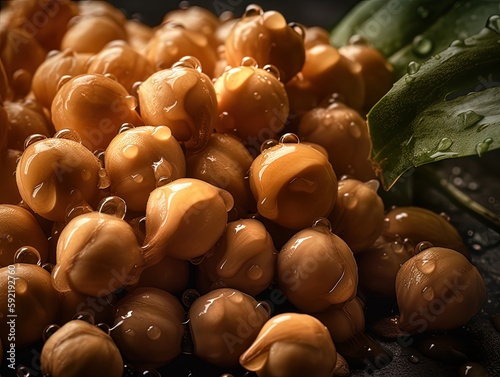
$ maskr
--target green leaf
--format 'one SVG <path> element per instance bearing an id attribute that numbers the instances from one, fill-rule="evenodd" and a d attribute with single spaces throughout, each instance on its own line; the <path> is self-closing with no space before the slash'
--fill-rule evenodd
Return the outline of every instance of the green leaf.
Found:
<path id="1" fill-rule="evenodd" d="M 483 153 L 500 147 L 500 16 L 492 16 L 489 21 L 490 28 L 485 28 L 478 34 L 464 40 L 463 44 L 455 44 L 439 54 L 438 58 L 432 58 L 423 64 L 410 64 L 409 71 L 413 74 L 407 74 L 397 82 L 389 92 L 372 109 L 367 116 L 372 144 L 372 160 L 377 165 L 383 185 L 387 190 L 408 169 L 441 159 L 458 157 Z"/>

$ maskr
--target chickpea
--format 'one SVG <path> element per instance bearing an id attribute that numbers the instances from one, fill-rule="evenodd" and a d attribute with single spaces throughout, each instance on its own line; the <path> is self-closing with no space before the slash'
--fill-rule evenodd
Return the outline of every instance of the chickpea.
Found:
<path id="1" fill-rule="evenodd" d="M 188 287 L 190 276 L 190 264 L 187 260 L 182 260 L 168 256 L 164 256 L 158 263 L 144 269 L 136 286 L 137 287 L 145 287 L 158 288 L 175 295 L 178 295 L 185 291 Z"/>
<path id="2" fill-rule="evenodd" d="M 219 23 L 214 35 L 216 42 L 216 44 L 219 48 L 220 46 L 225 47 L 225 42 L 228 38 L 232 30 L 232 29 L 239 20 L 238 18 L 234 18 L 234 14 L 225 14 L 229 17 L 225 20 L 222 13 L 220 18 L 219 18 L 221 22 Z M 218 77 L 217 75 L 213 77 Z"/>
<path id="3" fill-rule="evenodd" d="M 249 5 L 243 17 L 234 25 L 225 43 L 227 62 L 233 67 L 238 66 L 244 57 L 252 57 L 260 67 L 270 64 L 278 68 L 282 82 L 286 83 L 301 70 L 305 60 L 304 39 L 304 28 L 298 24 L 288 24 L 281 13 L 274 11 L 264 12 L 258 5 Z"/>
<path id="4" fill-rule="evenodd" d="M 61 86 L 53 100 L 51 110 L 53 123 L 57 131 L 68 127 L 78 132 L 85 146 L 92 151 L 99 149 L 105 149 L 124 123 L 129 123 L 133 125 L 142 125 L 143 122 L 135 110 L 137 103 L 136 99 L 130 95 L 122 85 L 110 78 L 97 74 L 83 74 L 72 78 Z"/>
<path id="5" fill-rule="evenodd" d="M 168 125 L 177 141 L 184 143 L 187 149 L 198 150 L 204 147 L 207 143 L 210 135 L 214 130 L 217 120 L 217 97 L 212 83 L 208 76 L 201 72 L 199 61 L 192 57 L 185 57 L 172 68 L 159 71 L 152 75 L 138 87 L 138 95 L 142 117 L 147 124 L 154 125 Z"/>
<path id="6" fill-rule="evenodd" d="M 371 142 L 366 121 L 353 109 L 338 102 L 326 108 L 314 108 L 303 115 L 298 127 L 297 133 L 301 140 L 317 143 L 325 148 L 328 152 L 329 160 L 332 165 L 335 172 L 339 177 L 346 175 L 362 181 L 367 181 L 376 177 L 370 160 Z"/>
<path id="7" fill-rule="evenodd" d="M 19 248 L 27 246 L 35 248 L 39 254 L 42 263 L 47 261 L 48 255 L 48 242 L 46 237 L 40 226 L 32 214 L 28 210 L 16 205 L 0 204 L 0 234 L 2 235 L 0 239 L 0 249 L 2 252 L 0 255 L 0 267 L 4 267 L 10 264 L 14 263 L 14 258 L 15 254 Z"/>
<path id="8" fill-rule="evenodd" d="M 186 260 L 199 258 L 211 249 L 223 233 L 227 222 L 227 212 L 233 207 L 233 199 L 229 193 L 198 179 L 182 178 L 155 189 L 149 196 L 146 209 L 146 235 L 143 248 L 148 266 L 157 263 L 164 255 Z"/>
<path id="9" fill-rule="evenodd" d="M 32 345 L 41 339 L 44 328 L 56 320 L 59 307 L 59 299 L 57 293 L 53 288 L 51 284 L 51 276 L 46 270 L 34 264 L 16 263 L 0 269 L 0 314 L 3 319 L 7 319 L 8 314 L 13 314 L 7 310 L 12 307 L 12 300 L 7 297 L 12 297 L 12 289 L 15 289 L 15 312 L 17 316 L 15 319 L 16 326 L 15 339 L 16 349 L 20 349 Z M 7 320 L 3 320 L 0 324 L 0 337 L 4 345 L 12 343 L 8 339 L 10 328 Z M 15 278 L 15 284 L 12 282 Z"/>
<path id="10" fill-rule="evenodd" d="M 235 289 L 223 288 L 214 290 L 205 295 L 198 298 L 189 309 L 189 324 L 194 345 L 194 354 L 209 363 L 222 367 L 234 367 L 238 365 L 238 361 L 241 355 L 252 343 L 264 324 L 269 319 L 269 314 L 263 305 L 258 302 L 252 297 Z"/>
<path id="11" fill-rule="evenodd" d="M 0 203 L 5 204 L 18 204 L 22 200 L 21 195 L 16 182 L 16 171 L 17 161 L 21 158 L 22 152 L 16 150 L 8 149 L 0 153 L 0 180 L 2 183 L 2 188 L 0 191 Z"/>
<path id="12" fill-rule="evenodd" d="M 270 286 L 274 277 L 277 252 L 274 247 L 271 237 L 262 223 L 253 219 L 243 219 L 226 224 L 226 230 L 215 246 L 198 266 L 197 279 L 204 288 L 201 292 L 207 292 L 214 287 L 219 287 L 223 286 L 237 289 L 250 295 L 255 296 Z"/>
<path id="13" fill-rule="evenodd" d="M 186 162 L 187 176 L 205 181 L 217 187 L 224 189 L 230 193 L 234 200 L 234 207 L 240 217 L 247 214 L 255 209 L 255 204 L 246 175 L 252 163 L 253 158 L 242 143 L 236 138 L 227 134 L 211 133 L 207 146 L 198 152 L 188 152 L 186 156 Z"/>
<path id="14" fill-rule="evenodd" d="M 346 242 L 355 255 L 370 247 L 380 235 L 382 231 L 384 223 L 384 204 L 377 192 L 379 186 L 379 182 L 374 180 L 364 183 L 358 180 L 352 179 L 341 179 L 338 184 L 338 190 L 337 199 L 334 207 L 329 217 L 332 227 L 332 231 Z"/>
<path id="15" fill-rule="evenodd" d="M 263 216 L 282 226 L 292 229 L 300 229 L 310 226 L 317 217 L 328 216 L 334 206 L 337 194 L 337 179 L 331 165 L 322 153 L 308 146 L 298 143 L 295 136 L 287 135 L 279 144 L 264 150 L 253 162 L 250 169 L 250 186 L 257 203 L 258 212 Z M 296 143 L 284 141 L 293 139 Z"/>
<path id="16" fill-rule="evenodd" d="M 274 377 L 278 376 L 297 377 L 307 376 L 316 377 L 331 377 L 337 361 L 337 354 L 335 346 L 326 327 L 317 319 L 307 314 L 285 313 L 273 317 L 264 325 L 255 341 L 242 355 L 240 359 L 241 365 L 248 370 L 256 372 L 259 377 Z"/>
<path id="17" fill-rule="evenodd" d="M 125 22 L 124 26 L 128 36 L 128 40 L 131 47 L 137 51 L 142 52 L 152 38 L 154 34 L 153 29 L 149 26 L 144 24 L 138 20 L 134 19 L 130 19 Z"/>
<path id="18" fill-rule="evenodd" d="M 61 42 L 61 50 L 70 48 L 79 53 L 89 53 L 96 54 L 103 49 L 106 44 L 115 40 L 127 40 L 127 35 L 123 25 L 111 18 L 106 16 L 80 16 L 72 19 L 69 24 L 69 28 L 66 32 Z"/>
<path id="19" fill-rule="evenodd" d="M 321 27 L 314 26 L 312 27 L 305 28 L 305 32 L 304 43 L 306 50 L 317 45 L 330 45 L 330 37 L 329 32 L 325 29 Z"/>
<path id="20" fill-rule="evenodd" d="M 316 96 L 310 88 L 307 82 L 303 79 L 303 75 L 298 74 L 284 86 L 285 88 L 289 102 L 290 109 L 290 113 L 288 118 L 288 122 L 285 126 L 285 131 L 290 132 L 297 133 L 297 130 L 303 115 L 312 109 L 318 107 L 319 102 Z"/>
<path id="21" fill-rule="evenodd" d="M 82 320 L 73 320 L 68 322 L 54 333 L 45 343 L 42 349 L 41 356 L 41 370 L 44 375 L 49 375 L 53 377 L 85 377 L 89 376 L 102 377 L 121 377 L 123 372 L 123 360 L 117 347 L 109 335 L 97 327 L 90 324 Z"/>
<path id="22" fill-rule="evenodd" d="M 105 157 L 105 165 L 111 184 L 110 189 L 112 194 L 117 195 L 124 199 L 129 209 L 138 212 L 144 212 L 149 195 L 157 187 L 186 176 L 186 166 L 184 154 L 179 144 L 172 135 L 170 129 L 165 126 L 141 126 L 143 127 L 132 128 L 120 133 L 113 138 L 106 150 Z"/>
<path id="23" fill-rule="evenodd" d="M 217 132 L 234 134 L 247 146 L 259 148 L 261 143 L 268 139 L 274 138 L 282 130 L 288 115 L 289 107 L 287 95 L 283 85 L 279 80 L 274 67 L 270 66 L 259 68 L 250 65 L 255 62 L 248 58 L 243 64 L 250 64 L 233 68 L 225 72 L 215 81 L 214 85 L 217 96 L 220 121 L 216 126 Z"/>
<path id="24" fill-rule="evenodd" d="M 323 223 L 327 220 L 321 220 L 313 227 L 300 231 L 285 244 L 278 256 L 277 273 L 279 285 L 291 303 L 301 310 L 307 313 L 314 313 L 322 311 L 335 304 L 341 304 L 353 299 L 356 295 L 358 280 L 357 266 L 352 252 L 344 241 L 329 230 L 328 225 Z"/>
<path id="25" fill-rule="evenodd" d="M 112 336 L 124 358 L 138 368 L 142 369 L 159 367 L 171 361 L 181 354 L 181 343 L 184 332 L 184 310 L 179 301 L 171 294 L 156 288 L 139 288 L 130 293 L 116 304 Z"/>
<path id="26" fill-rule="evenodd" d="M 462 254 L 451 249 L 439 247 L 430 247 L 416 255 L 403 264 L 396 277 L 396 293 L 400 314 L 399 325 L 402 330 L 414 334 L 428 330 L 433 331 L 442 331 L 457 328 L 465 324 L 477 313 L 485 299 L 486 289 L 483 279 L 477 269 Z"/>
<path id="27" fill-rule="evenodd" d="M 87 73 L 92 74 L 112 74 L 117 80 L 129 93 L 133 93 L 133 87 L 135 83 L 144 81 L 155 72 L 154 68 L 145 57 L 135 50 L 124 41 L 118 40 L 109 43 L 98 53 L 89 59 Z"/>
<path id="28" fill-rule="evenodd" d="M 115 216 L 97 212 L 93 212 L 77 216 L 70 221 L 62 231 L 59 237 L 56 254 L 57 263 L 52 272 L 53 285 L 59 292 L 66 292 L 70 290 L 86 295 L 98 297 L 106 296 L 123 286 L 136 283 L 139 277 L 140 269 L 144 263 L 140 248 L 136 241 L 135 234 L 127 222 Z"/>
<path id="29" fill-rule="evenodd" d="M 88 0 L 83 0 L 76 3 L 79 16 L 84 17 L 106 17 L 116 22 L 117 24 L 122 25 L 126 22 L 125 14 L 119 9 L 108 2 Z"/>

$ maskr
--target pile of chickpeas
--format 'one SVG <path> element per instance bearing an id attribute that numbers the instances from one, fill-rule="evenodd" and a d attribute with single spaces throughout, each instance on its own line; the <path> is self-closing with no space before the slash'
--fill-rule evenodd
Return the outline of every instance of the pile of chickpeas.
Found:
<path id="1" fill-rule="evenodd" d="M 154 28 L 126 18 L 119 10 L 104 2 L 13 0 L 0 12 L 0 124 L 0 340 L 5 352 L 12 347 L 7 315 L 16 313 L 15 350 L 21 350 L 42 341 L 41 372 L 51 377 L 151 375 L 186 352 L 229 372 L 239 366 L 260 376 L 341 376 L 349 374 L 349 347 L 364 346 L 365 322 L 363 297 L 379 297 L 397 302 L 399 331 L 410 334 L 456 328 L 468 322 L 480 308 L 485 297 L 485 285 L 456 230 L 446 218 L 420 207 L 402 207 L 386 210 L 378 191 L 377 169 L 370 160 L 371 145 L 365 114 L 393 85 L 392 68 L 378 52 L 357 37 L 340 50 L 330 46 L 326 29 L 287 22 L 281 13 L 251 5 L 239 19 L 225 13 L 219 17 L 195 5 L 166 13 L 162 24 Z M 292 309 L 276 314 L 268 302 L 256 299 L 267 292 L 283 294 Z M 424 314 L 438 300 L 443 306 L 430 322 Z M 448 289 L 449 283 L 459 281 L 457 290 Z M 8 280 L 15 276 L 15 296 Z"/>

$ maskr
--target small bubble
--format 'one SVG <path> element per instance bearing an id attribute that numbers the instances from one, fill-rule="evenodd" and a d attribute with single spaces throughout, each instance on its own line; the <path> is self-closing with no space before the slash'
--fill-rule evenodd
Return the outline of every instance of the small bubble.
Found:
<path id="1" fill-rule="evenodd" d="M 255 306 L 256 311 L 258 308 L 263 308 L 269 317 L 271 316 L 272 312 L 271 307 L 268 302 L 264 301 L 259 301 L 256 307 Z"/>
<path id="2" fill-rule="evenodd" d="M 121 198 L 117 196 L 110 196 L 101 200 L 98 205 L 97 209 L 99 213 L 111 215 L 116 217 L 122 219 L 126 216 L 127 207 L 126 202 Z"/>
<path id="3" fill-rule="evenodd" d="M 438 151 L 445 151 L 449 149 L 453 144 L 453 142 L 451 139 L 447 138 L 442 138 L 439 142 L 437 148 Z"/>
<path id="4" fill-rule="evenodd" d="M 151 340 L 155 340 L 159 339 L 162 333 L 161 329 L 157 326 L 152 325 L 148 327 L 147 331 L 147 335 Z"/>
<path id="5" fill-rule="evenodd" d="M 152 134 L 152 135 L 156 140 L 161 141 L 165 141 L 170 139 L 172 134 L 170 128 L 165 126 L 156 126 L 154 130 Z"/>
<path id="6" fill-rule="evenodd" d="M 421 292 L 423 298 L 427 301 L 431 301 L 434 299 L 435 295 L 435 293 L 432 287 L 428 286 L 427 286 L 423 288 Z"/>
<path id="7" fill-rule="evenodd" d="M 332 227 L 331 223 L 327 218 L 321 217 L 320 217 L 313 222 L 312 227 L 326 227 L 329 231 L 330 232 L 332 231 Z"/>
<path id="8" fill-rule="evenodd" d="M 185 307 L 190 308 L 194 301 L 200 297 L 200 293 L 194 289 L 188 289 L 182 293 L 182 302 Z"/>
<path id="9" fill-rule="evenodd" d="M 191 264 L 196 265 L 200 265 L 205 259 L 206 255 L 204 253 L 204 255 L 194 258 L 193 258 L 189 260 Z"/>
<path id="10" fill-rule="evenodd" d="M 410 355 L 408 359 L 410 363 L 414 364 L 418 364 L 420 362 L 419 358 L 415 355 Z"/>
<path id="11" fill-rule="evenodd" d="M 137 373 L 133 366 L 129 364 L 124 364 L 123 368 L 123 372 L 122 377 L 136 377 L 137 375 Z"/>
<path id="12" fill-rule="evenodd" d="M 94 319 L 93 315 L 87 312 L 83 311 L 75 314 L 72 318 L 74 320 L 81 320 L 86 322 L 92 325 L 94 325 Z"/>
<path id="13" fill-rule="evenodd" d="M 295 22 L 292 22 L 288 23 L 289 28 L 290 27 L 298 34 L 304 39 L 306 34 L 304 26 L 298 23 Z"/>
<path id="14" fill-rule="evenodd" d="M 42 337 L 44 341 L 47 341 L 60 327 L 60 326 L 56 324 L 53 324 L 46 326 L 44 330 L 43 329 Z"/>
<path id="15" fill-rule="evenodd" d="M 144 179 L 143 175 L 141 174 L 135 174 L 131 175 L 132 180 L 137 183 L 142 183 Z"/>
<path id="16" fill-rule="evenodd" d="M 415 61 L 411 61 L 408 65 L 407 67 L 407 71 L 408 75 L 415 75 L 419 70 L 421 66 L 421 63 Z"/>
<path id="17" fill-rule="evenodd" d="M 489 150 L 491 143 L 492 145 L 493 139 L 491 138 L 487 138 L 482 142 L 477 144 L 476 147 L 476 151 L 479 157 L 480 157 Z"/>
<path id="18" fill-rule="evenodd" d="M 260 100 L 262 98 L 260 94 L 258 92 L 254 92 L 253 95 L 256 100 Z"/>
<path id="19" fill-rule="evenodd" d="M 249 267 L 246 272 L 247 277 L 251 280 L 257 280 L 261 278 L 263 274 L 263 272 L 262 268 L 258 265 L 253 265 Z"/>
<path id="20" fill-rule="evenodd" d="M 62 129 L 54 134 L 54 138 L 58 138 L 62 139 L 71 140 L 79 143 L 83 143 L 82 142 L 80 135 L 75 130 L 69 129 Z"/>
<path id="21" fill-rule="evenodd" d="M 138 375 L 141 377 L 161 377 L 161 373 L 154 369 L 149 369 L 144 371 L 143 371 Z"/>
<path id="22" fill-rule="evenodd" d="M 192 56 L 185 56 L 182 58 L 177 62 L 172 65 L 172 69 L 179 68 L 188 68 L 197 70 L 198 72 L 202 72 L 202 67 L 201 63 L 196 57 Z"/>
<path id="23" fill-rule="evenodd" d="M 429 242 L 425 241 L 423 241 L 419 243 L 415 246 L 415 252 L 418 253 L 423 251 L 429 248 L 433 247 L 433 244 Z"/>
<path id="24" fill-rule="evenodd" d="M 490 16 L 487 22 L 487 27 L 492 30 L 498 33 L 500 33 L 500 15 L 494 15 Z"/>
<path id="25" fill-rule="evenodd" d="M 30 377 L 31 375 L 29 368 L 26 367 L 22 365 L 19 365 L 16 370 L 16 377 Z"/>
<path id="26" fill-rule="evenodd" d="M 279 144 L 292 143 L 296 144 L 300 143 L 300 139 L 299 138 L 296 134 L 292 133 L 287 133 L 282 136 L 281 136 L 279 140 Z"/>
<path id="27" fill-rule="evenodd" d="M 399 254 L 403 252 L 404 248 L 404 244 L 398 241 L 395 241 L 390 244 L 391 249 L 397 254 Z"/>
<path id="28" fill-rule="evenodd" d="M 257 62 L 254 58 L 248 56 L 243 58 L 240 65 L 243 66 L 252 67 L 257 68 L 258 67 L 258 63 Z"/>
<path id="29" fill-rule="evenodd" d="M 375 192 L 377 192 L 380 187 L 380 183 L 379 181 L 375 179 L 371 179 L 371 180 L 364 182 L 365 186 L 366 186 L 371 189 Z"/>
<path id="30" fill-rule="evenodd" d="M 98 172 L 99 179 L 98 186 L 99 189 L 106 189 L 110 186 L 111 182 L 106 170 L 103 168 L 101 168 Z"/>
<path id="31" fill-rule="evenodd" d="M 105 323 L 100 323 L 95 326 L 97 327 L 105 333 L 109 335 L 111 333 L 111 329 L 109 325 Z"/>
<path id="32" fill-rule="evenodd" d="M 125 123 L 121 125 L 118 131 L 118 133 L 122 133 L 135 128 L 135 126 L 130 123 Z"/>
<path id="33" fill-rule="evenodd" d="M 429 259 L 425 258 L 423 259 L 419 259 L 416 261 L 416 265 L 419 270 L 423 273 L 425 274 L 429 274 L 433 272 L 434 271 L 436 266 L 436 262 L 432 259 Z"/>
<path id="34" fill-rule="evenodd" d="M 39 253 L 36 248 L 35 248 L 31 246 L 26 246 L 19 248 L 14 255 L 14 263 L 35 264 L 33 265 L 41 266 L 41 258 Z"/>
<path id="35" fill-rule="evenodd" d="M 265 14 L 264 13 L 263 9 L 259 6 L 254 4 L 251 4 L 247 6 L 243 15 L 243 18 L 253 16 L 259 16 L 263 14 Z"/>
<path id="36" fill-rule="evenodd" d="M 426 57 L 431 53 L 433 48 L 433 44 L 431 40 L 423 36 L 419 35 L 413 39 L 412 45 L 413 49 L 413 50 L 416 55 L 420 57 Z"/>
<path id="37" fill-rule="evenodd" d="M 262 69 L 268 72 L 272 75 L 277 79 L 280 80 L 280 73 L 279 69 L 276 66 L 269 64 L 265 65 Z M 268 83 L 271 84 L 271 82 Z"/>
<path id="38" fill-rule="evenodd" d="M 44 263 L 41 267 L 45 270 L 50 273 L 52 273 L 53 267 L 54 269 L 54 264 L 50 263 L 46 262 L 48 263 Z"/>
<path id="39" fill-rule="evenodd" d="M 87 169 L 83 169 L 81 172 L 81 176 L 84 181 L 88 181 L 91 177 L 92 176 L 91 171 Z"/>
<path id="40" fill-rule="evenodd" d="M 128 145 L 123 148 L 122 152 L 125 157 L 129 159 L 133 159 L 137 157 L 139 153 L 139 149 L 137 145 L 131 144 L 133 145 Z"/>
<path id="41" fill-rule="evenodd" d="M 44 135 L 40 134 L 33 134 L 29 136 L 28 136 L 25 141 L 24 144 L 24 148 L 25 150 L 30 146 L 35 143 L 42 140 L 46 139 L 48 138 Z"/>

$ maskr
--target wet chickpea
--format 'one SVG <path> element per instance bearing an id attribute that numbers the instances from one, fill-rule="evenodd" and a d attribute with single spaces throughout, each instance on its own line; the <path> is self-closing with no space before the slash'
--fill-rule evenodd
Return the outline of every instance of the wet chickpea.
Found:
<path id="1" fill-rule="evenodd" d="M 250 295 L 255 296 L 270 286 L 275 274 L 276 258 L 276 251 L 271 237 L 262 223 L 253 219 L 241 219 L 227 224 L 226 230 L 215 246 L 198 266 L 197 277 L 203 292 L 207 292 L 216 287 L 230 287 Z"/>
<path id="2" fill-rule="evenodd" d="M 126 285 L 136 283 L 139 277 L 140 269 L 144 263 L 140 248 L 136 240 L 134 232 L 128 223 L 115 216 L 97 212 L 92 212 L 77 216 L 70 221 L 62 231 L 58 240 L 56 253 L 57 263 L 52 272 L 52 279 L 54 287 L 60 292 L 65 292 L 72 290 L 82 294 L 98 297 L 103 297 Z"/>
<path id="3" fill-rule="evenodd" d="M 49 138 L 35 142 L 27 147 L 22 154 L 17 167 L 16 176 L 17 186 L 24 201 L 34 212 L 52 221 L 65 222 L 68 212 L 75 206 L 86 204 L 95 205 L 99 195 L 99 172 L 101 168 L 99 161 L 90 151 L 77 141 L 61 138 Z"/>
<path id="4" fill-rule="evenodd" d="M 317 143 L 325 148 L 328 152 L 329 156 L 329 160 L 338 176 L 348 175 L 353 178 L 363 181 L 367 181 L 376 177 L 370 159 L 371 143 L 366 122 L 355 110 L 338 102 L 331 105 L 327 108 L 316 108 L 312 109 L 303 115 L 298 128 L 297 133 L 301 140 Z"/>
<path id="5" fill-rule="evenodd" d="M 285 88 L 289 102 L 289 106 L 290 108 L 288 121 L 286 125 L 285 131 L 290 132 L 297 133 L 297 129 L 300 123 L 300 121 L 303 115 L 312 109 L 318 107 L 319 102 L 315 94 L 311 90 L 307 82 L 303 78 L 301 74 L 297 75 L 285 85 Z"/>
<path id="6" fill-rule="evenodd" d="M 185 57 L 172 68 L 159 71 L 152 75 L 138 87 L 138 95 L 141 114 L 147 125 L 168 125 L 177 141 L 182 142 L 187 149 L 196 150 L 203 148 L 207 143 L 210 135 L 213 131 L 217 122 L 217 97 L 212 83 L 208 76 L 201 72 L 199 61 L 192 57 Z"/>
<path id="7" fill-rule="evenodd" d="M 258 213 L 282 226 L 292 229 L 300 229 L 310 226 L 316 218 L 329 215 L 334 206 L 337 195 L 337 179 L 331 165 L 323 154 L 313 148 L 299 143 L 285 142 L 264 150 L 252 163 L 249 177 L 251 190 L 257 202 Z"/>
<path id="8" fill-rule="evenodd" d="M 377 192 L 379 186 L 379 182 L 374 180 L 364 183 L 358 180 L 352 179 L 344 179 L 339 181 L 337 199 L 334 207 L 329 217 L 332 227 L 332 231 L 343 239 L 348 244 L 352 251 L 356 254 L 370 247 L 380 235 L 382 231 L 384 222 L 384 204 Z"/>
<path id="9" fill-rule="evenodd" d="M 175 295 L 178 295 L 185 291 L 188 287 L 190 276 L 190 264 L 187 260 L 182 260 L 168 256 L 164 256 L 159 262 L 143 270 L 136 287 L 147 287 L 158 288 Z"/>
<path id="10" fill-rule="evenodd" d="M 365 98 L 363 106 L 363 110 L 367 112 L 390 90 L 395 79 L 393 68 L 382 55 L 379 51 L 369 45 L 361 43 L 350 44 L 340 48 L 338 51 L 341 55 L 361 65 L 361 72 L 365 87 Z"/>
<path id="11" fill-rule="evenodd" d="M 145 57 L 135 50 L 124 41 L 114 41 L 109 43 L 98 53 L 89 59 L 87 73 L 94 74 L 112 74 L 116 79 L 129 93 L 133 93 L 133 87 L 135 83 L 145 81 L 149 76 L 155 72 L 154 68 Z"/>
<path id="12" fill-rule="evenodd" d="M 243 216 L 255 209 L 255 204 L 246 175 L 252 163 L 253 159 L 243 144 L 236 138 L 230 135 L 217 133 L 210 134 L 208 143 L 205 148 L 197 152 L 188 152 L 186 156 L 186 162 L 187 176 L 193 178 L 199 179 L 226 190 L 231 194 L 234 200 L 234 207 L 239 217 Z"/>
<path id="13" fill-rule="evenodd" d="M 32 214 L 28 210 L 16 205 L 0 204 L 0 233 L 2 236 L 0 239 L 0 249 L 2 252 L 0 255 L 0 268 L 8 265 L 14 263 L 14 257 L 18 249 L 22 247 L 29 246 L 34 248 L 38 251 L 42 263 L 47 261 L 48 255 L 48 242 L 46 237 L 40 226 Z"/>
<path id="14" fill-rule="evenodd" d="M 385 237 L 396 240 L 409 242 L 414 245 L 424 241 L 430 242 L 433 246 L 448 248 L 458 251 L 468 259 L 470 259 L 469 253 L 462 239 L 457 231 L 447 218 L 424 208 L 409 206 L 411 207 L 398 207 L 389 211 L 386 215 L 385 220 L 385 226 L 382 233 Z"/>
<path id="15" fill-rule="evenodd" d="M 0 153 L 0 180 L 2 183 L 2 188 L 0 191 L 0 203 L 5 204 L 18 204 L 22 199 L 16 180 L 16 172 L 17 162 L 23 153 L 17 150 L 7 149 Z"/>
<path id="16" fill-rule="evenodd" d="M 186 176 L 186 166 L 184 154 L 179 144 L 172 135 L 170 129 L 165 126 L 143 126 L 129 129 L 116 135 L 111 141 L 105 152 L 105 166 L 111 183 L 110 190 L 113 195 L 117 195 L 124 199 L 129 209 L 133 211 L 142 212 L 146 211 L 146 204 L 150 193 L 157 187 Z"/>
<path id="17" fill-rule="evenodd" d="M 267 310 L 252 297 L 237 290 L 226 288 L 214 290 L 196 300 L 190 308 L 188 313 L 190 330 L 194 345 L 194 354 L 209 363 L 222 367 L 237 367 L 241 354 L 250 346 L 269 317 Z"/>
<path id="18" fill-rule="evenodd" d="M 457 328 L 465 324 L 479 311 L 486 297 L 486 289 L 484 281 L 477 269 L 462 254 L 451 249 L 436 247 L 431 247 L 419 253 L 403 264 L 396 277 L 396 294 L 400 313 L 399 326 L 402 330 L 413 334 L 428 330 L 441 331 Z"/>
<path id="19" fill-rule="evenodd" d="M 317 319 L 307 314 L 285 313 L 273 317 L 264 325 L 255 341 L 240 358 L 241 365 L 248 370 L 256 372 L 259 377 L 275 377 L 279 376 L 296 377 L 308 376 L 315 377 L 330 377 L 335 369 L 337 358 L 337 353 L 327 328 Z"/>
<path id="20" fill-rule="evenodd" d="M 282 82 L 286 83 L 302 69 L 305 60 L 304 37 L 303 27 L 297 24 L 288 24 L 281 13 L 274 11 L 264 12 L 258 5 L 249 5 L 241 19 L 234 25 L 225 43 L 226 55 L 229 65 L 237 67 L 245 57 L 252 57 L 260 67 L 270 64 L 278 68 Z"/>
<path id="21" fill-rule="evenodd" d="M 149 196 L 146 209 L 146 235 L 144 243 L 145 257 L 148 265 L 152 265 L 158 262 L 165 255 L 185 260 L 199 258 L 211 249 L 223 233 L 227 222 L 227 213 L 233 206 L 232 196 L 226 191 L 200 180 L 189 178 L 182 178 L 155 189 Z"/>
<path id="22" fill-rule="evenodd" d="M 156 70 L 161 70 L 171 68 L 174 64 L 185 56 L 194 56 L 200 61 L 202 70 L 207 76 L 212 77 L 217 57 L 215 49 L 210 43 L 210 40 L 202 33 L 187 29 L 183 26 L 175 23 L 167 23 L 158 28 L 144 50 L 144 54 Z"/>
<path id="23" fill-rule="evenodd" d="M 130 95 L 122 85 L 110 78 L 97 74 L 83 74 L 72 78 L 61 86 L 53 100 L 51 108 L 52 121 L 57 131 L 68 127 L 78 132 L 85 146 L 92 151 L 99 149 L 105 149 L 124 123 L 129 123 L 133 125 L 143 125 L 142 121 L 135 109 L 137 105 L 136 99 Z"/>
<path id="24" fill-rule="evenodd" d="M 96 297 L 87 295 L 71 290 L 63 293 L 59 293 L 60 299 L 60 306 L 57 323 L 61 324 L 61 325 L 72 320 L 76 316 L 85 313 L 91 315 L 94 320 L 94 323 L 98 324 L 101 323 L 112 324 L 114 317 L 114 309 L 113 304 L 115 300 L 112 294 L 104 297 Z"/>
<path id="25" fill-rule="evenodd" d="M 347 105 L 357 110 L 361 110 L 365 100 L 365 86 L 362 74 L 362 66 L 350 60 L 342 55 L 332 46 L 325 44 L 319 44 L 306 49 L 306 57 L 304 65 L 301 71 L 303 77 L 308 83 L 311 89 L 316 95 L 319 101 L 324 98 L 334 93 L 340 94 Z"/>
<path id="26" fill-rule="evenodd" d="M 215 81 L 214 85 L 217 96 L 220 121 L 215 127 L 217 132 L 234 134 L 247 146 L 258 149 L 263 141 L 274 138 L 282 130 L 289 112 L 289 107 L 287 95 L 283 85 L 277 77 L 273 67 L 264 69 L 249 65 L 234 67 L 225 72 Z M 246 63 L 251 64 L 251 60 L 246 60 Z"/>
<path id="27" fill-rule="evenodd" d="M 95 54 L 102 50 L 107 43 L 116 40 L 127 40 L 127 35 L 123 25 L 116 22 L 115 20 L 105 16 L 81 16 L 73 18 L 70 22 L 69 27 L 61 42 L 61 50 L 70 48 L 79 53 L 91 53 Z"/>
<path id="28" fill-rule="evenodd" d="M 325 29 L 321 27 L 314 26 L 312 27 L 305 28 L 305 32 L 304 43 L 306 49 L 313 47 L 317 45 L 330 45 L 330 40 L 329 32 Z"/>
<path id="29" fill-rule="evenodd" d="M 7 298 L 12 296 L 12 279 L 15 278 L 15 313 L 18 314 L 15 320 L 16 326 L 15 341 L 17 350 L 32 345 L 41 339 L 44 328 L 48 325 L 56 321 L 59 305 L 59 299 L 57 293 L 53 288 L 51 284 L 51 276 L 46 270 L 34 264 L 16 263 L 0 269 L 0 313 L 3 319 L 7 319 L 9 304 L 12 301 Z M 1 322 L 0 327 L 0 338 L 4 344 L 11 344 L 8 340 L 9 330 L 9 325 L 7 320 Z"/>
<path id="30" fill-rule="evenodd" d="M 302 230 L 292 237 L 283 247 L 278 255 L 277 274 L 279 285 L 291 303 L 301 310 L 307 313 L 315 313 L 326 309 L 332 305 L 339 304 L 352 300 L 356 295 L 358 280 L 357 265 L 351 250 L 341 238 L 332 233 L 328 227 L 319 221 L 316 226 Z"/>
<path id="31" fill-rule="evenodd" d="M 13 102 L 7 101 L 3 103 L 8 116 L 8 121 L 7 125 L 8 131 L 8 141 L 7 148 L 18 150 L 23 150 L 25 141 L 31 134 L 40 134 L 48 137 L 54 134 L 53 128 L 41 104 L 34 100 L 28 100 Z"/>
<path id="32" fill-rule="evenodd" d="M 82 320 L 72 320 L 60 328 L 52 335 L 48 339 L 43 346 L 41 354 L 41 370 L 44 375 L 49 375 L 53 377 L 85 377 L 89 376 L 102 377 L 121 377 L 123 372 L 123 360 L 117 347 L 110 336 L 97 327 Z"/>
<path id="33" fill-rule="evenodd" d="M 185 317 L 184 310 L 177 298 L 171 294 L 156 288 L 139 288 L 130 293 L 116 304 L 112 336 L 124 358 L 136 368 L 155 368 L 166 364 L 181 354 L 181 343 L 184 332 L 183 324 Z"/>
<path id="34" fill-rule="evenodd" d="M 48 54 L 46 60 L 40 64 L 33 77 L 32 88 L 34 94 L 37 100 L 46 108 L 50 109 L 53 100 L 59 88 L 59 81 L 64 75 L 75 76 L 86 73 L 86 64 L 90 54 L 77 53 L 71 49 L 67 49 L 63 51 Z"/>
<path id="35" fill-rule="evenodd" d="M 137 51 L 141 52 L 152 38 L 154 34 L 153 29 L 149 26 L 144 24 L 138 20 L 134 19 L 130 19 L 125 22 L 124 26 L 128 36 L 128 41 L 131 47 Z"/>

